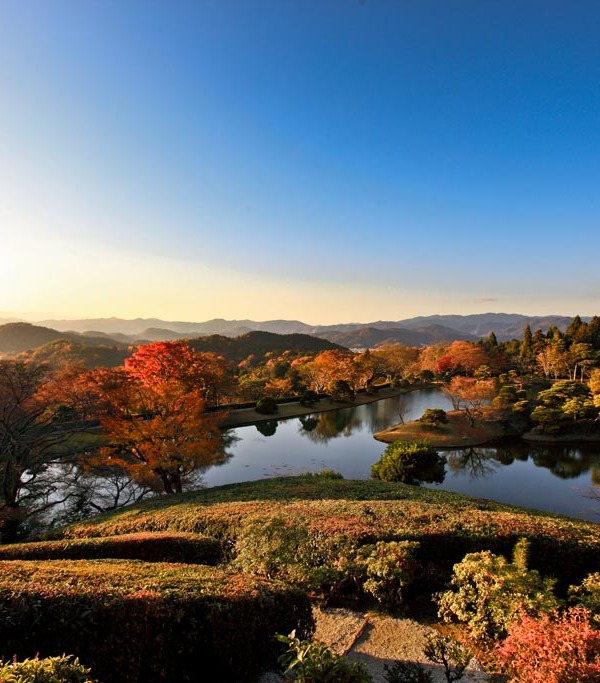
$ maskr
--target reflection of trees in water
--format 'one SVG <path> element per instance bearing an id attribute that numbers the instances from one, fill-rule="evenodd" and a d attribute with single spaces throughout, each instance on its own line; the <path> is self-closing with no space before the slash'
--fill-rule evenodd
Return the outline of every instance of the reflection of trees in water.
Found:
<path id="1" fill-rule="evenodd" d="M 341 436 L 350 436 L 355 430 L 361 426 L 362 421 L 354 408 L 322 412 L 316 415 L 306 416 L 301 422 L 300 434 L 315 442 L 326 442 L 334 438 Z"/>
<path id="2" fill-rule="evenodd" d="M 367 404 L 363 406 L 366 417 L 364 421 L 360 420 L 361 422 L 366 424 L 373 433 L 387 428 L 391 425 L 399 423 L 404 423 L 404 417 L 410 408 L 413 398 L 408 394 L 402 394 L 388 399 Z"/>
<path id="3" fill-rule="evenodd" d="M 577 447 L 566 446 L 559 448 L 554 447 L 553 449 L 541 447 L 530 451 L 530 455 L 535 465 L 539 467 L 543 467 L 550 470 L 557 478 L 566 479 L 575 478 L 586 472 L 594 465 L 598 465 L 599 458 L 597 453 L 594 453 L 590 450 Z"/>
<path id="4" fill-rule="evenodd" d="M 433 452 L 424 456 L 417 456 L 413 472 L 414 481 L 409 483 L 413 483 L 419 485 L 422 483 L 443 483 L 445 476 L 445 472 L 446 458 L 438 453 Z"/>
<path id="5" fill-rule="evenodd" d="M 468 473 L 471 479 L 484 478 L 494 473 L 499 465 L 510 465 L 517 461 L 526 462 L 529 458 L 536 467 L 545 468 L 558 478 L 563 479 L 575 478 L 592 469 L 592 482 L 600 485 L 600 452 L 592 448 L 567 446 L 532 446 L 525 443 L 515 443 L 507 447 L 489 448 L 473 448 L 451 451 L 448 456 L 448 464 L 451 469 L 456 472 L 463 470 Z"/>
<path id="6" fill-rule="evenodd" d="M 266 437 L 273 436 L 276 432 L 278 424 L 278 420 L 269 420 L 256 423 L 256 428 L 259 433 Z"/>
<path id="7" fill-rule="evenodd" d="M 311 415 L 313 414 L 299 417 L 299 420 L 301 424 L 301 427 L 300 431 L 305 430 L 303 431 L 309 432 L 313 431 L 317 426 L 319 422 L 319 418 L 318 415 Z"/>
<path id="8" fill-rule="evenodd" d="M 496 459 L 497 449 L 477 448 L 468 448 L 459 450 L 451 451 L 447 454 L 447 460 L 449 468 L 455 473 L 462 472 L 469 475 L 470 480 L 482 479 L 494 474 L 500 462 Z M 506 453 L 503 458 L 506 459 Z"/>

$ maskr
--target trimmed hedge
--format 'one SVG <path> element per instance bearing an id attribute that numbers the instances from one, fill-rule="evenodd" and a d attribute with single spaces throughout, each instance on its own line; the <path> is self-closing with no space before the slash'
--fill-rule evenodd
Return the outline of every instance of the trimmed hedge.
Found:
<path id="1" fill-rule="evenodd" d="M 8 663 L 0 664 L 0 683 L 96 683 L 90 676 L 90 670 L 84 666 L 75 658 L 65 655 L 41 659 L 35 658 L 22 661 L 13 661 Z"/>
<path id="2" fill-rule="evenodd" d="M 222 561 L 224 556 L 222 545 L 218 540 L 195 534 L 166 532 L 168 533 L 134 533 L 117 536 L 32 542 L 0 546 L 0 560 L 99 559 L 135 559 L 151 562 L 170 562 L 215 565 Z"/>
<path id="3" fill-rule="evenodd" d="M 309 599 L 304 592 L 284 584 L 199 566 L 108 560 L 87 561 L 0 561 L 0 658 L 43 656 L 64 652 L 75 653 L 103 683 L 179 683 L 204 680 L 206 672 L 218 672 L 218 681 L 235 683 L 255 680 L 259 672 L 272 665 L 280 651 L 274 633 L 288 633 L 295 629 L 305 637 L 310 636 L 314 627 Z"/>
<path id="4" fill-rule="evenodd" d="M 105 536 L 142 531 L 181 531 L 199 533 L 222 539 L 226 547 L 233 547 L 250 525 L 267 524 L 276 518 L 289 520 L 291 527 L 301 526 L 308 530 L 314 548 L 313 555 L 319 554 L 322 543 L 342 548 L 386 541 L 419 541 L 420 548 L 417 559 L 423 567 L 423 574 L 414 578 L 417 584 L 439 590 L 449 578 L 454 564 L 462 560 L 465 554 L 485 550 L 502 554 L 509 558 L 518 539 L 524 537 L 530 540 L 530 566 L 544 575 L 557 578 L 559 591 L 564 593 L 569 585 L 579 583 L 589 572 L 600 568 L 600 524 L 518 508 L 445 492 L 386 482 L 339 480 L 300 476 L 275 479 L 212 488 L 184 495 L 174 500 L 164 498 L 134 506 L 125 510 L 89 519 L 57 531 L 69 537 Z"/>

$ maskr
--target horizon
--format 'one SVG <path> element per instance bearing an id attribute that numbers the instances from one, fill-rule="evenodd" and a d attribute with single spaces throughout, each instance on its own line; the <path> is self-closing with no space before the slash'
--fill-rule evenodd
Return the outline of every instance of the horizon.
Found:
<path id="1" fill-rule="evenodd" d="M 295 318 L 283 318 L 256 320 L 248 318 L 241 319 L 217 317 L 204 320 L 167 320 L 153 316 L 145 317 L 123 318 L 119 316 L 97 317 L 72 317 L 74 318 L 52 316 L 27 318 L 11 314 L 5 311 L 0 311 L 0 325 L 6 324 L 6 321 L 36 324 L 55 322 L 107 321 L 116 320 L 121 320 L 125 322 L 133 322 L 137 321 L 148 322 L 154 321 L 165 323 L 205 324 L 213 321 L 234 322 L 251 322 L 259 324 L 276 322 L 289 323 L 300 323 L 314 327 L 327 326 L 356 325 L 375 325 L 379 323 L 400 323 L 418 318 L 453 317 L 490 316 L 522 316 L 528 318 L 545 318 L 560 317 L 573 319 L 577 315 L 585 320 L 594 316 L 578 314 L 563 314 L 531 315 L 512 312 L 510 313 L 501 311 L 470 314 L 435 314 L 424 316 L 416 316 L 395 320 L 375 320 L 359 321 L 355 320 L 320 323 L 314 323 Z"/>
<path id="2" fill-rule="evenodd" d="M 331 320 L 391 321 L 431 315 L 466 315 L 511 310 L 521 315 L 595 315 L 600 287 L 596 256 L 600 249 L 600 130 L 596 122 L 600 100 L 600 4 L 586 0 L 575 5 L 564 0 L 495 3 L 388 0 L 338 3 L 270 0 L 163 4 L 132 0 L 91 3 L 6 0 L 0 6 L 0 145 L 0 219 L 4 264 L 0 274 L 0 310 L 24 319 L 149 318 L 171 321 L 308 319 L 311 325 L 332 324 Z"/>

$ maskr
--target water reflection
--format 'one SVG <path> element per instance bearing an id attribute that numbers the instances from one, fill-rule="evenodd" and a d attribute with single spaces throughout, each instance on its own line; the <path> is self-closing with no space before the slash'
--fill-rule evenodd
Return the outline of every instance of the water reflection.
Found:
<path id="1" fill-rule="evenodd" d="M 233 456 L 221 466 L 208 468 L 204 476 L 204 485 L 212 486 L 304 471 L 317 472 L 324 468 L 333 469 L 348 479 L 368 479 L 371 475 L 371 465 L 378 461 L 386 446 L 372 438 L 373 433 L 399 422 L 402 416 L 406 422 L 419 418 L 427 408 L 451 409 L 451 402 L 440 391 L 421 391 L 368 404 L 320 413 L 309 414 L 302 417 L 231 430 L 239 440 L 227 449 Z M 600 517 L 591 508 L 600 512 L 600 498 L 595 498 L 593 503 L 585 498 L 585 489 L 600 483 L 600 445 L 550 446 L 514 440 L 483 448 L 456 449 L 443 452 L 446 460 L 443 482 L 440 468 L 421 479 L 425 485 L 507 503 L 579 516 L 597 521 Z"/>
<path id="2" fill-rule="evenodd" d="M 344 408 L 346 409 L 335 410 L 307 416 L 304 421 L 300 421 L 299 433 L 312 441 L 317 442 L 325 443 L 332 439 L 342 436 L 349 437 L 355 430 L 362 428 L 362 420 L 354 408 Z"/>
<path id="3" fill-rule="evenodd" d="M 494 474 L 497 468 L 501 463 L 497 458 L 496 453 L 496 449 L 482 448 L 467 448 L 447 452 L 447 461 L 449 469 L 455 473 L 462 473 L 468 475 L 471 480 L 485 478 Z"/>
<path id="4" fill-rule="evenodd" d="M 256 428 L 259 433 L 266 437 L 272 436 L 276 433 L 278 424 L 278 420 L 267 420 L 256 424 Z"/>

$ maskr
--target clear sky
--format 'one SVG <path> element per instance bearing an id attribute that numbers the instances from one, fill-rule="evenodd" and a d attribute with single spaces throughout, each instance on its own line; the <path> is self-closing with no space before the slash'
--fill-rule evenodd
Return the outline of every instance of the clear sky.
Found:
<path id="1" fill-rule="evenodd" d="M 438 313 L 516 312 L 534 314 L 600 314 L 600 2 L 593 0 L 1 0 L 0 11 L 0 317 L 147 317 L 199 321 L 211 318 L 298 319 L 311 323 L 387 320 Z"/>

